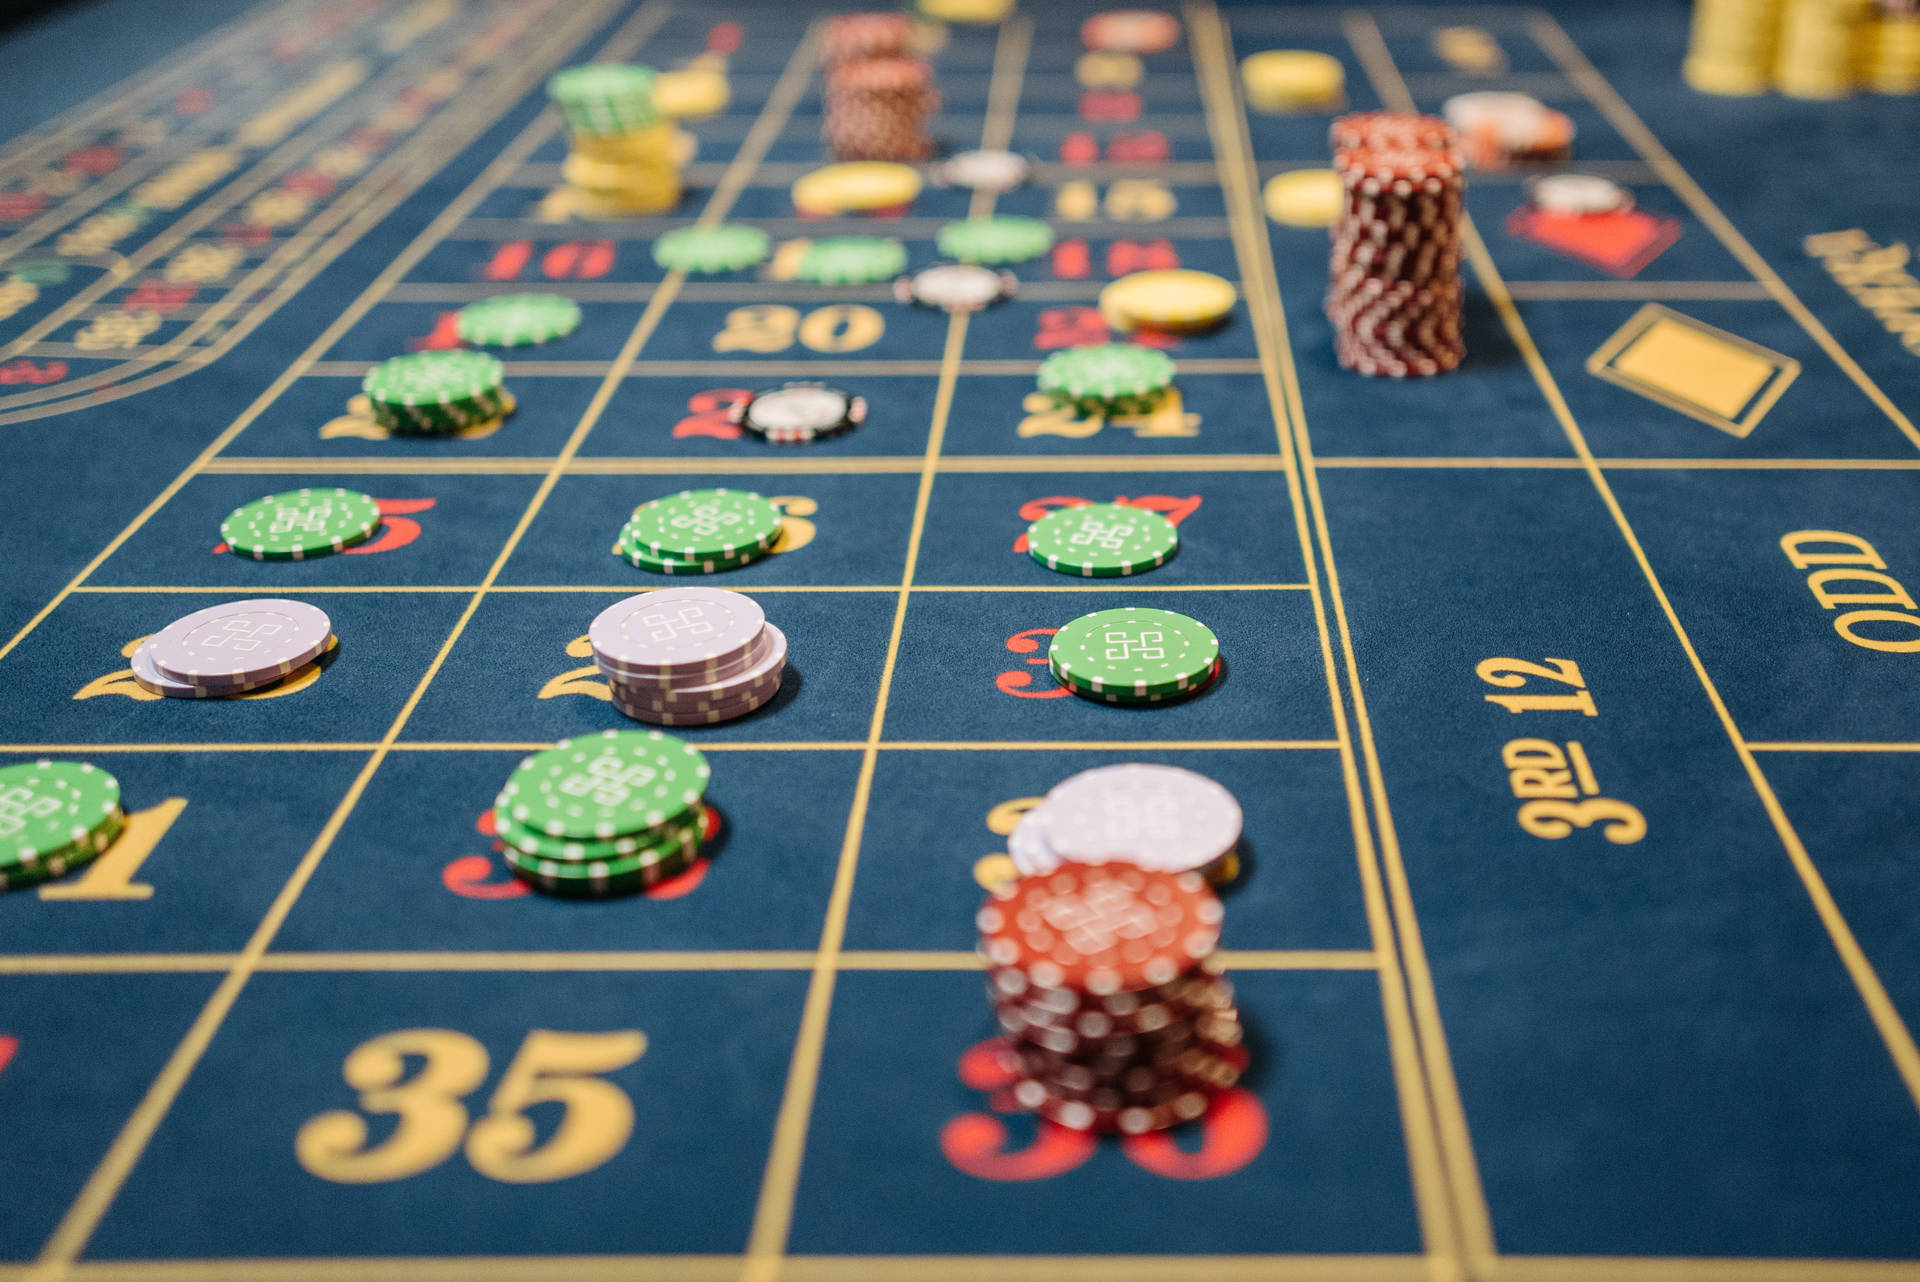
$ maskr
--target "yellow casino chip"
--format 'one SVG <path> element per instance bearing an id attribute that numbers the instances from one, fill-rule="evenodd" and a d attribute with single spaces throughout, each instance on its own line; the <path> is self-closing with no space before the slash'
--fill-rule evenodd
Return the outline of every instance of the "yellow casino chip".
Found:
<path id="1" fill-rule="evenodd" d="M 1143 271 L 1129 274 L 1110 284 L 1100 293 L 1099 310 L 1111 325 L 1128 330 L 1138 327 L 1176 331 L 1206 328 L 1222 321 L 1230 314 L 1238 296 L 1234 284 L 1214 274 L 1187 269 Z"/>
<path id="2" fill-rule="evenodd" d="M 1258 111 L 1279 112 L 1322 109 L 1338 105 L 1344 96 L 1345 74 L 1342 64 L 1331 55 L 1307 50 L 1269 50 L 1249 55 L 1240 66 L 1247 103 Z"/>
<path id="3" fill-rule="evenodd" d="M 1276 174 L 1265 184 L 1262 201 L 1269 217 L 1282 224 L 1299 227 L 1331 227 L 1337 220 L 1344 206 L 1345 196 L 1342 182 L 1338 174 L 1328 169 L 1301 169 Z"/>
<path id="4" fill-rule="evenodd" d="M 987 24 L 1002 21 L 1013 9 L 1013 0 L 918 0 L 917 9 L 922 16 L 931 20 L 973 24 Z"/>
<path id="5" fill-rule="evenodd" d="M 854 211 L 867 211 L 902 206 L 911 202 L 922 188 L 921 173 L 909 166 L 892 162 L 860 161 L 829 165 L 805 175 L 792 185 L 791 194 L 796 209 L 804 213 L 825 216 Z"/>
<path id="6" fill-rule="evenodd" d="M 696 119 L 714 115 L 724 110 L 730 102 L 730 85 L 724 74 L 712 68 L 702 67 L 690 67 L 662 72 L 654 83 L 654 105 L 662 114 L 678 119 Z"/>

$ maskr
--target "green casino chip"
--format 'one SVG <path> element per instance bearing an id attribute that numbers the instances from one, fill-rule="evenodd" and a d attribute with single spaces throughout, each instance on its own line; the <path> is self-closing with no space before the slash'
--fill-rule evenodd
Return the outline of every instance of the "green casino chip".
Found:
<path id="1" fill-rule="evenodd" d="M 295 490 L 268 496 L 234 510 L 221 523 L 220 534 L 234 554 L 258 560 L 298 560 L 327 555 L 364 542 L 381 523 L 377 502 L 366 494 L 341 488 Z"/>
<path id="2" fill-rule="evenodd" d="M 1074 620 L 1056 632 L 1049 650 L 1049 664 L 1057 677 L 1080 693 L 1104 696 L 1108 693 L 1142 699 L 1173 694 L 1193 688 L 1210 675 L 1220 652 L 1216 635 L 1200 621 L 1163 609 L 1126 607 L 1093 612 Z"/>
<path id="3" fill-rule="evenodd" d="M 67 845 L 44 853 L 30 863 L 10 862 L 0 858 L 0 890 L 40 884 L 66 874 L 89 864 L 123 834 L 126 822 L 124 814 L 117 811 L 106 823 L 86 836 Z"/>
<path id="4" fill-rule="evenodd" d="M 814 240 L 803 255 L 797 270 L 800 279 L 825 284 L 856 285 L 891 279 L 904 271 L 908 259 L 904 246 L 898 239 L 861 236 L 844 236 Z"/>
<path id="5" fill-rule="evenodd" d="M 684 741 L 657 731 L 606 731 L 599 735 L 564 741 L 522 760 L 496 799 L 496 808 L 521 827 L 555 837 L 608 840 L 661 827 L 698 806 L 711 773 L 703 754 Z"/>
<path id="6" fill-rule="evenodd" d="M 655 573 L 681 576 L 714 573 L 740 568 L 760 559 L 766 551 L 756 551 L 730 557 L 707 557 L 692 559 L 659 555 L 635 545 L 631 539 L 630 526 L 623 528 L 615 551 L 634 566 Z"/>
<path id="7" fill-rule="evenodd" d="M 457 315 L 457 333 L 462 341 L 478 345 L 516 347 L 543 343 L 570 335 L 582 321 L 582 310 L 576 302 L 560 295 L 541 293 L 517 293 L 496 296 L 464 306 Z"/>
<path id="8" fill-rule="evenodd" d="M 548 80 L 547 91 L 574 131 L 594 136 L 615 136 L 651 126 L 660 119 L 653 97 L 657 74 L 653 68 L 634 64 L 594 63 L 565 69 Z"/>
<path id="9" fill-rule="evenodd" d="M 765 261 L 770 252 L 771 240 L 765 230 L 742 224 L 721 224 L 710 227 L 689 226 L 667 233 L 655 241 L 652 250 L 654 261 L 663 267 L 705 274 L 744 270 Z"/>
<path id="10" fill-rule="evenodd" d="M 1164 353 L 1134 344 L 1113 343 L 1062 350 L 1043 360 L 1036 374 L 1039 389 L 1058 400 L 1071 402 L 1083 408 L 1110 408 L 1148 400 L 1171 385 L 1176 367 Z"/>
<path id="11" fill-rule="evenodd" d="M 1029 555 L 1037 562 L 1057 572 L 1085 577 L 1122 577 L 1144 572 L 1162 565 L 1177 552 L 1179 540 L 1175 524 L 1158 513 L 1120 504 L 1095 504 L 1056 510 L 1028 528 Z"/>
<path id="12" fill-rule="evenodd" d="M 629 858 L 576 864 L 538 859 L 507 850 L 504 857 L 514 873 L 549 893 L 569 896 L 608 897 L 644 890 L 685 872 L 698 858 L 697 851 L 673 855 L 645 865 Z"/>
<path id="13" fill-rule="evenodd" d="M 690 844 L 697 847 L 701 831 L 701 818 L 697 811 L 660 827 L 609 839 L 588 839 L 576 840 L 552 837 L 536 832 L 516 822 L 507 813 L 495 810 L 496 830 L 502 841 L 516 853 L 525 857 L 577 862 L 612 859 L 649 854 L 656 859 Z"/>
<path id="14" fill-rule="evenodd" d="M 1054 242 L 1054 233 L 1046 222 L 1034 218 L 1001 215 L 951 222 L 940 228 L 936 245 L 943 256 L 965 263 L 1006 264 L 1024 262 L 1045 255 Z"/>
<path id="15" fill-rule="evenodd" d="M 98 835 L 121 821 L 119 782 L 111 775 L 87 763 L 39 761 L 0 768 L 0 871 L 19 871 L 47 859 L 60 859 L 92 846 L 93 853 L 104 846 Z"/>
<path id="16" fill-rule="evenodd" d="M 458 430 L 505 413 L 503 367 L 498 359 L 484 352 L 456 350 L 414 353 L 385 360 L 368 372 L 362 384 L 377 421 L 395 431 L 435 434 Z"/>
<path id="17" fill-rule="evenodd" d="M 1218 669 L 1217 664 L 1187 686 L 1159 692 L 1144 694 L 1112 689 L 1100 690 L 1062 678 L 1058 670 L 1052 671 L 1057 682 L 1072 693 L 1088 700 L 1123 706 L 1147 706 L 1186 698 L 1207 688 Z"/>
<path id="18" fill-rule="evenodd" d="M 756 493 L 720 488 L 680 492 L 645 504 L 635 510 L 624 531 L 630 551 L 653 557 L 688 561 L 727 560 L 753 556 L 768 550 L 781 533 L 782 519 L 778 506 Z"/>

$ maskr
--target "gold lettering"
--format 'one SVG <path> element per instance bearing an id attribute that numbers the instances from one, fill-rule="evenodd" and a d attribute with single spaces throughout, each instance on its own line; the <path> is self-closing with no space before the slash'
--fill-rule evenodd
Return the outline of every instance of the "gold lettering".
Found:
<path id="1" fill-rule="evenodd" d="M 1829 569 L 1818 571 L 1808 577 L 1808 586 L 1824 609 L 1831 609 L 1840 604 L 1895 604 L 1911 610 L 1917 608 L 1914 599 L 1899 582 L 1885 574 L 1869 570 Z M 1860 592 L 1846 593 L 1828 591 L 1826 584 L 1835 583 L 1872 583 L 1884 588 L 1884 592 Z"/>
<path id="2" fill-rule="evenodd" d="M 1848 641 L 1861 647 L 1884 652 L 1903 653 L 1920 652 L 1920 634 L 1908 640 L 1894 640 L 1860 635 L 1854 629 L 1860 623 L 1881 622 L 1907 625 L 1920 633 L 1920 617 L 1887 610 L 1856 610 L 1834 619 L 1835 630 Z"/>
<path id="3" fill-rule="evenodd" d="M 1842 254 L 1857 253 L 1874 246 L 1874 242 L 1858 228 L 1807 236 L 1803 242 L 1803 249 L 1808 255 L 1822 258 Z"/>
<path id="4" fill-rule="evenodd" d="M 1782 537 L 1779 544 L 1795 568 L 1804 569 L 1812 565 L 1863 565 L 1886 570 L 1886 565 L 1868 541 L 1860 537 L 1833 530 L 1799 530 Z M 1838 544 L 1854 548 L 1854 553 L 1812 553 L 1800 551 L 1808 543 L 1819 544 Z"/>

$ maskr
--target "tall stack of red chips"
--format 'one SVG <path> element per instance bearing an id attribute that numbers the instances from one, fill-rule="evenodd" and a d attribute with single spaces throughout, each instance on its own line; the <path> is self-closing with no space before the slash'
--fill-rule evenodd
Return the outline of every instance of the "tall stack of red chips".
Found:
<path id="1" fill-rule="evenodd" d="M 1019 879 L 996 890 L 976 916 L 995 1014 L 1004 1035 L 999 1059 L 1015 1081 L 1010 1091 L 1016 1103 L 1070 1129 L 1136 1134 L 1168 1128 L 1204 1115 L 1216 1094 L 1235 1085 L 1249 1062 L 1232 990 L 1213 958 L 1223 914 L 1219 900 L 1201 875 L 1142 869 L 1130 863 L 1066 863 L 1047 874 Z"/>
<path id="2" fill-rule="evenodd" d="M 894 12 L 840 15 L 827 23 L 825 35 L 827 70 L 825 137 L 836 159 L 916 162 L 927 159 L 934 150 L 927 123 L 941 105 L 929 65 L 910 53 L 915 24 L 907 14 Z"/>
<path id="3" fill-rule="evenodd" d="M 1464 175 L 1453 131 L 1441 119 L 1408 113 L 1369 112 L 1340 117 L 1331 128 L 1335 167 L 1345 189 L 1345 205 L 1334 227 L 1326 310 L 1334 328 L 1339 364 L 1368 376 L 1430 376 L 1456 368 L 1464 357 L 1459 261 Z"/>

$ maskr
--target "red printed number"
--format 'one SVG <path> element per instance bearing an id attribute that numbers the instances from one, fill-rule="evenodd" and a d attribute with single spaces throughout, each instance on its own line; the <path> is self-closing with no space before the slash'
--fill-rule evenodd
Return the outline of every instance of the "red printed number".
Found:
<path id="1" fill-rule="evenodd" d="M 1270 1129 L 1265 1107 L 1248 1091 L 1232 1089 L 1217 1096 L 1200 1122 L 1200 1146 L 1192 1151 L 1180 1147 L 1173 1133 L 1164 1131 L 1122 1138 L 1121 1151 L 1139 1168 L 1167 1179 L 1194 1180 L 1219 1178 L 1241 1170 L 1263 1151 Z M 977 1178 L 1005 1181 L 1031 1181 L 1066 1174 L 1083 1164 L 1098 1147 L 1096 1137 L 1041 1120 L 1032 1143 L 1023 1149 L 1007 1149 L 1008 1131 L 999 1118 L 987 1113 L 966 1113 L 952 1119 L 942 1130 L 939 1143 L 944 1156 L 958 1169 Z M 1016 1079 L 1014 1064 L 1003 1041 L 991 1039 L 969 1048 L 961 1058 L 957 1075 L 966 1086 L 989 1094 L 988 1106 L 995 1114 L 1019 1111 L 1007 1090 Z"/>
<path id="2" fill-rule="evenodd" d="M 995 678 L 996 690 L 1014 697 L 1040 699 L 1071 697 L 1071 691 L 1057 684 L 1045 689 L 1030 689 L 1034 681 L 1031 666 L 1047 667 L 1048 659 L 1045 650 L 1046 639 L 1058 632 L 1058 628 L 1037 628 L 1023 631 L 1008 638 L 1004 644 L 1008 652 L 1024 656 L 1027 667 L 1000 672 Z"/>
<path id="3" fill-rule="evenodd" d="M 675 438 L 708 437 L 724 440 L 738 439 L 741 429 L 730 416 L 747 402 L 752 394 L 748 389 L 728 389 L 702 391 L 688 400 L 689 415 L 676 423 L 672 433 Z"/>

